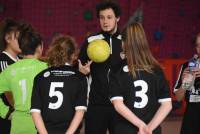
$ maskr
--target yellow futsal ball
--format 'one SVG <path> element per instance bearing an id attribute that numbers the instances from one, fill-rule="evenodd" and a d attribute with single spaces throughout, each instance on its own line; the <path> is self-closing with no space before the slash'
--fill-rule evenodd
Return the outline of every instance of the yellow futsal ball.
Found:
<path id="1" fill-rule="evenodd" d="M 95 62 L 100 63 L 105 61 L 109 58 L 110 54 L 110 49 L 109 44 L 104 40 L 98 39 L 96 40 L 95 40 L 90 43 L 89 44 L 87 50 L 87 54 L 90 59 Z"/>

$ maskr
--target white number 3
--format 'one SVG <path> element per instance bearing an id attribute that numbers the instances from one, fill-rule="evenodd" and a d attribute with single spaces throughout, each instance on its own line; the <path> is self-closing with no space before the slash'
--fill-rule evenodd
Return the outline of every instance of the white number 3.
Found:
<path id="1" fill-rule="evenodd" d="M 63 99 L 63 94 L 59 91 L 55 91 L 55 88 L 63 88 L 64 84 L 63 82 L 51 82 L 49 95 L 50 97 L 54 97 L 54 96 L 58 98 L 56 102 L 55 103 L 51 103 L 50 101 L 48 108 L 53 109 L 57 109 L 62 105 Z"/>
<path id="2" fill-rule="evenodd" d="M 146 93 L 148 89 L 148 85 L 145 81 L 141 80 L 138 80 L 134 82 L 134 86 L 136 87 L 140 86 L 138 87 L 141 87 L 141 90 L 140 91 L 136 91 L 136 97 L 140 97 L 141 99 L 141 101 L 139 102 L 135 102 L 134 105 L 135 108 L 143 108 L 147 105 L 148 101 L 148 95 L 147 97 Z"/>

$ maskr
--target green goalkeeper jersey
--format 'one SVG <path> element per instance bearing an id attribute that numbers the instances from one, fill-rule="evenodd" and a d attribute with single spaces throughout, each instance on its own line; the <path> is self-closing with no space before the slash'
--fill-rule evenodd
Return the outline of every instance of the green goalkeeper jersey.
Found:
<path id="1" fill-rule="evenodd" d="M 0 75 L 0 95 L 3 93 L 7 91 L 11 91 L 13 95 L 14 103 L 14 107 L 15 111 L 22 112 L 29 112 L 31 103 L 31 99 L 33 82 L 34 78 L 38 73 L 47 68 L 47 64 L 36 59 L 23 59 L 23 60 L 16 62 L 18 63 L 13 64 L 4 70 Z M 0 100 L 0 116 L 4 118 L 5 118 L 9 110 L 8 106 L 5 105 L 1 99 Z"/>

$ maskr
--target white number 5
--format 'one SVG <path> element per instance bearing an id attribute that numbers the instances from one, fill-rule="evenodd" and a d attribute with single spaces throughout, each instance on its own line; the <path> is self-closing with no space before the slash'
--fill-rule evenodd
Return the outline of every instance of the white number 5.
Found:
<path id="1" fill-rule="evenodd" d="M 62 105 L 63 99 L 63 94 L 59 91 L 55 91 L 55 88 L 63 88 L 64 84 L 63 82 L 51 82 L 49 96 L 51 97 L 55 97 L 53 96 L 57 97 L 57 101 L 55 103 L 51 103 L 50 101 L 48 108 L 53 109 L 57 109 Z"/>
<path id="2" fill-rule="evenodd" d="M 136 91 L 136 97 L 140 97 L 141 99 L 141 101 L 139 102 L 135 102 L 134 105 L 135 108 L 143 108 L 147 105 L 148 101 L 148 95 L 147 97 L 146 93 L 148 89 L 148 85 L 145 81 L 141 80 L 138 80 L 134 82 L 134 86 L 136 87 L 140 86 L 141 88 L 141 90 L 140 91 Z"/>

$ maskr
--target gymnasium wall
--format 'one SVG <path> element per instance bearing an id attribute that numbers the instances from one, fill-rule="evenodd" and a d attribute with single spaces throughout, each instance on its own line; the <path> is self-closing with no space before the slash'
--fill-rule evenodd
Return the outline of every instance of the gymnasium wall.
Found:
<path id="1" fill-rule="evenodd" d="M 145 30 L 146 31 L 150 46 L 153 53 L 161 62 L 165 68 L 165 70 L 171 89 L 172 89 L 178 74 L 181 63 L 192 56 L 195 51 L 194 44 L 195 35 L 200 31 L 200 0 L 117 0 L 122 8 L 122 16 L 119 24 L 121 30 L 128 19 L 135 11 L 139 6 L 143 11 L 143 15 L 144 19 L 143 22 Z M 41 33 L 44 39 L 46 48 L 54 35 L 65 33 L 74 36 L 80 46 L 85 36 L 99 30 L 98 20 L 96 18 L 95 5 L 102 0 L 30 0 L 0 0 L 0 20 L 10 17 L 30 23 Z"/>
<path id="2" fill-rule="evenodd" d="M 122 9 L 122 13 L 120 24 L 121 29 L 128 19 L 134 12 L 138 7 L 142 7 L 143 12 L 144 16 L 144 26 L 147 33 L 150 45 L 155 56 L 159 58 L 187 58 L 191 57 L 194 51 L 193 47 L 193 43 L 195 35 L 200 31 L 200 7 L 199 9 L 200 1 L 198 0 L 118 0 Z M 42 35 L 47 45 L 53 36 L 60 33 L 64 33 L 69 34 L 75 37 L 80 45 L 83 41 L 84 37 L 88 34 L 92 33 L 99 30 L 98 22 L 96 18 L 95 5 L 101 0 L 58 0 L 60 1 L 52 0 L 33 0 L 35 1 L 27 0 L 0 0 L 0 20 L 6 17 L 11 17 L 31 23 Z"/>

